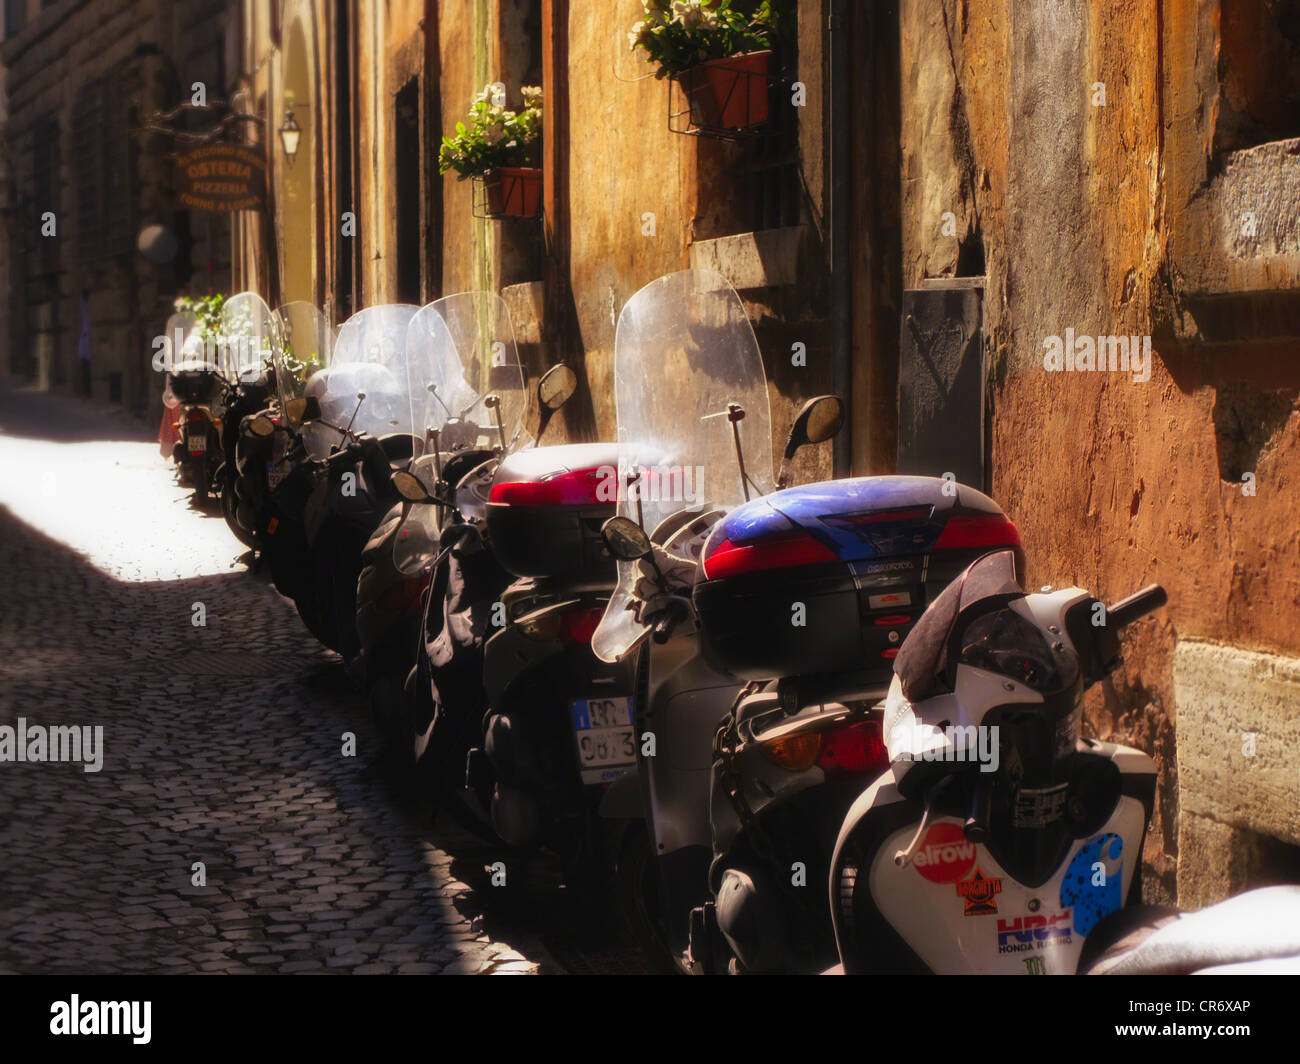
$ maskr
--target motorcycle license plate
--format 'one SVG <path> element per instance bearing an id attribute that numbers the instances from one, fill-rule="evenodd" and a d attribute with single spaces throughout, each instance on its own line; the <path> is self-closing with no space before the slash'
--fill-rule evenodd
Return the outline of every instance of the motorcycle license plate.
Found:
<path id="1" fill-rule="evenodd" d="M 631 699 L 627 697 L 600 697 L 573 701 L 571 705 L 581 775 L 584 784 L 607 783 L 621 776 L 637 759 L 631 715 Z"/>
<path id="2" fill-rule="evenodd" d="M 274 490 L 285 477 L 289 470 L 281 463 L 267 462 L 267 478 L 268 490 Z"/>
<path id="3" fill-rule="evenodd" d="M 207 438 L 206 433 L 195 433 L 188 436 L 188 446 L 191 454 L 206 453 L 207 443 Z"/>

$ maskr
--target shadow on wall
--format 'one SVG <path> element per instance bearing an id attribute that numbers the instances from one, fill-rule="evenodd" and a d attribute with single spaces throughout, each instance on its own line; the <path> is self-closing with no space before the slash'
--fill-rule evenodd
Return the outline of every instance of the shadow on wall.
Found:
<path id="1" fill-rule="evenodd" d="M 1239 485 L 1245 472 L 1257 471 L 1260 460 L 1278 444 L 1293 413 L 1300 409 L 1300 366 L 1294 362 L 1294 346 L 1282 343 L 1188 348 L 1166 345 L 1158 354 L 1180 391 L 1187 396 L 1206 386 L 1214 388 L 1213 418 L 1220 479 Z"/>

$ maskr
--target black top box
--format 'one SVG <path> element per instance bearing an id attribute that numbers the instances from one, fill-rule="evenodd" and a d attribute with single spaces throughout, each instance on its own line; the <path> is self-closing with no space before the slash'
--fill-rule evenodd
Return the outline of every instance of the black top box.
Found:
<path id="1" fill-rule="evenodd" d="M 615 514 L 618 454 L 616 444 L 592 443 L 531 448 L 511 454 L 501 462 L 492 486 L 487 507 L 487 530 L 492 549 L 503 566 L 516 576 L 596 579 L 613 586 L 616 579 L 615 563 L 604 547 L 600 532 L 604 522 Z"/>
<path id="2" fill-rule="evenodd" d="M 824 482 L 781 491 L 738 507 L 714 528 L 703 554 L 703 571 L 694 591 L 706 654 L 714 665 L 744 679 L 846 675 L 887 687 L 898 648 L 929 602 L 977 556 L 1008 547 L 1016 552 L 1018 573 L 1023 574 L 1023 554 L 1017 529 L 990 498 L 971 488 L 938 478 L 887 476 Z"/>

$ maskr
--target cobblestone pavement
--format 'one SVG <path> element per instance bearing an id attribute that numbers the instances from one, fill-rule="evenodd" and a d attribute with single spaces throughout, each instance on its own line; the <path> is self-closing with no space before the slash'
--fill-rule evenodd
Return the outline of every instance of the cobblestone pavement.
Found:
<path id="1" fill-rule="evenodd" d="M 398 803 L 365 757 L 374 740 L 338 659 L 314 642 L 290 606 L 236 559 L 243 550 L 219 517 L 195 511 L 143 430 L 77 400 L 19 391 L 0 383 L 0 725 L 83 725 L 103 727 L 102 770 L 86 773 L 81 764 L 0 762 L 0 973 L 235 972 L 529 972 L 558 968 L 532 926 L 520 930 L 500 903 L 488 915 L 467 878 L 483 884 L 483 849 L 440 826 L 436 837 Z M 357 756 L 343 756 L 345 732 L 356 733 Z"/>

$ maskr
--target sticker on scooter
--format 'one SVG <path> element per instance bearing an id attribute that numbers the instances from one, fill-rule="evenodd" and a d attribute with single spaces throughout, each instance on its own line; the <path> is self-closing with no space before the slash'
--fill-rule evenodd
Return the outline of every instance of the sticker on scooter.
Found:
<path id="1" fill-rule="evenodd" d="M 1060 905 L 1074 907 L 1074 931 L 1083 936 L 1087 935 L 1103 917 L 1120 908 L 1122 903 L 1122 863 L 1111 871 L 1107 862 L 1119 862 L 1123 851 L 1123 838 L 1116 833 L 1106 833 L 1084 843 L 1069 863 L 1060 888 Z"/>
<path id="2" fill-rule="evenodd" d="M 1043 828 L 1061 819 L 1065 810 L 1068 788 L 1067 782 L 1053 787 L 1041 789 L 1020 788 L 1016 793 L 1013 815 L 1013 826 L 1017 828 Z"/>
<path id="3" fill-rule="evenodd" d="M 931 825 L 912 862 L 923 877 L 934 883 L 955 883 L 969 874 L 975 865 L 976 845 L 966 839 L 961 827 L 947 822 Z"/>
<path id="4" fill-rule="evenodd" d="M 994 915 L 998 913 L 996 895 L 1002 892 L 1002 877 L 984 877 L 980 868 L 976 866 L 973 876 L 956 884 L 956 892 L 965 902 L 964 916 Z"/>
<path id="5" fill-rule="evenodd" d="M 1072 911 L 1068 908 L 1056 913 L 1018 916 L 1013 918 L 1001 918 L 997 921 L 998 949 L 999 954 L 1041 951 L 1071 945 L 1073 941 L 1072 934 Z"/>

